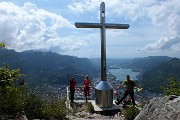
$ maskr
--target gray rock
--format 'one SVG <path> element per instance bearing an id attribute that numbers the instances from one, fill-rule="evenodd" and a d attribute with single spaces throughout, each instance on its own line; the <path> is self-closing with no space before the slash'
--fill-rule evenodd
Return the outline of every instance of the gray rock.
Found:
<path id="1" fill-rule="evenodd" d="M 157 97 L 154 98 L 149 101 L 149 103 L 147 103 L 141 112 L 136 116 L 135 120 L 180 120 L 180 96 L 176 96 L 172 95 L 174 96 Z"/>
<path id="2" fill-rule="evenodd" d="M 89 113 L 86 111 L 81 111 L 83 112 L 79 112 L 74 115 L 70 115 L 66 117 L 69 118 L 71 120 L 125 120 L 124 116 L 123 116 L 119 113 L 113 116 L 106 116 L 95 113 L 93 114 Z"/>

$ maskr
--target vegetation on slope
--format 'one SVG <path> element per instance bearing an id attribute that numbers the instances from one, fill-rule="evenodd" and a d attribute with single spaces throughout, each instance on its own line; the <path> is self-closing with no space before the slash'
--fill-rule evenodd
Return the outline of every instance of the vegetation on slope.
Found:
<path id="1" fill-rule="evenodd" d="M 167 77 L 168 84 L 165 86 L 161 86 L 161 88 L 163 91 L 165 95 L 175 95 L 180 96 L 180 81 L 178 81 L 174 78 L 173 77 L 169 77 L 168 79 Z"/>
<path id="2" fill-rule="evenodd" d="M 24 114 L 26 115 L 28 119 L 40 119 L 44 118 L 48 119 L 51 117 L 53 117 L 59 119 L 65 119 L 66 113 L 67 112 L 64 100 L 56 101 L 49 101 L 51 102 L 44 101 L 38 96 L 34 93 L 30 91 L 25 91 L 25 85 L 18 83 L 22 80 L 21 79 L 22 74 L 21 74 L 19 69 L 13 69 L 13 70 L 7 65 L 1 68 L 0 69 L 0 115 L 0 119 L 14 119 L 19 117 Z"/>
<path id="3" fill-rule="evenodd" d="M 164 86 L 168 83 L 166 79 L 170 77 L 172 77 L 176 79 L 178 81 L 180 81 L 180 59 L 176 58 L 172 58 L 169 62 L 163 62 L 155 67 L 154 67 L 151 69 L 147 71 L 146 71 L 143 73 L 141 82 L 143 83 L 144 87 L 150 90 L 151 91 L 159 93 L 162 92 L 160 88 L 160 86 Z"/>
<path id="4" fill-rule="evenodd" d="M 8 50 L 4 48 L 5 49 L 0 49 L 0 58 L 1 62 L 0 64 L 1 68 L 4 64 L 8 63 L 10 67 L 14 69 L 16 68 L 20 68 L 22 73 L 26 75 L 26 80 L 30 83 L 36 84 L 45 84 L 43 83 L 52 84 L 59 84 L 61 85 L 68 84 L 67 75 L 68 74 L 75 77 L 77 81 L 78 82 L 82 82 L 85 75 L 88 74 L 95 74 L 99 73 L 99 72 L 98 68 L 94 65 L 86 58 L 80 58 L 72 56 L 62 55 L 56 53 L 48 52 L 27 51 L 18 53 L 13 50 Z"/>

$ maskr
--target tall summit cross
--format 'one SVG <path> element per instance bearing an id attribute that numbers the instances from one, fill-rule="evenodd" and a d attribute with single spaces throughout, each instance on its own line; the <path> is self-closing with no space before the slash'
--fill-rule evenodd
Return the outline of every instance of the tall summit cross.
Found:
<path id="1" fill-rule="evenodd" d="M 100 28 L 101 32 L 101 78 L 102 80 L 106 80 L 106 30 L 105 32 L 106 28 L 109 29 L 128 29 L 129 27 L 129 25 L 127 24 L 119 24 L 105 23 L 105 4 L 103 1 L 100 5 L 100 23 L 88 23 L 76 22 L 75 25 L 77 28 Z"/>
<path id="2" fill-rule="evenodd" d="M 75 25 L 77 28 L 100 28 L 101 36 L 101 81 L 106 81 L 106 31 L 104 30 L 109 29 L 127 29 L 129 28 L 129 24 L 120 24 L 106 23 L 105 20 L 105 4 L 103 1 L 100 5 L 100 23 L 88 23 L 80 22 L 76 22 Z M 107 103 L 101 103 L 100 101 L 99 105 L 103 107 L 107 107 L 110 105 L 106 105 L 109 103 L 105 104 Z M 99 85 L 95 88 L 98 88 L 98 86 L 101 86 L 100 90 L 101 88 L 106 88 L 104 87 L 107 86 L 105 85 L 110 86 L 105 83 L 104 85 L 104 83 L 101 85 Z M 99 99 L 103 99 L 104 96 L 101 96 L 103 97 Z M 99 101 L 96 101 L 97 104 Z M 108 99 L 107 101 L 109 101 Z"/>

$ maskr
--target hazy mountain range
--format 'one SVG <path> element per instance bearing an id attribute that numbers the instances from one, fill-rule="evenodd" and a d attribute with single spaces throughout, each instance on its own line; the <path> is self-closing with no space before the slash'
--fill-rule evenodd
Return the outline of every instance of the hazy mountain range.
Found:
<path id="1" fill-rule="evenodd" d="M 22 73 L 26 75 L 25 78 L 28 82 L 39 83 L 60 84 L 68 84 L 68 80 L 67 76 L 68 74 L 68 77 L 75 77 L 77 80 L 77 82 L 82 82 L 85 75 L 87 74 L 91 75 L 99 72 L 96 66 L 90 62 L 90 60 L 86 58 L 80 58 L 72 56 L 62 55 L 56 53 L 48 52 L 27 51 L 23 52 L 15 52 L 14 50 L 0 49 L 0 57 L 1 65 L 2 67 L 2 63 L 8 63 L 12 69 L 16 68 L 20 68 Z"/>
<path id="2" fill-rule="evenodd" d="M 59 84 L 64 85 L 68 84 L 67 74 L 70 78 L 72 76 L 76 78 L 77 82 L 81 83 L 85 75 L 87 74 L 91 76 L 98 75 L 100 72 L 100 58 L 93 58 L 89 59 L 85 58 L 79 58 L 74 56 L 70 56 L 49 52 L 31 51 L 17 52 L 13 50 L 9 50 L 0 48 L 0 56 L 1 68 L 4 64 L 8 63 L 12 69 L 16 68 L 20 68 L 22 73 L 25 75 L 24 79 L 31 84 L 45 84 L 43 83 L 52 84 Z M 145 58 L 125 59 L 107 59 L 107 70 L 110 65 L 117 65 L 125 68 L 129 68 L 141 71 L 142 73 L 141 80 L 141 84 L 146 88 L 155 92 L 159 91 L 159 87 L 166 84 L 167 82 L 166 80 L 168 76 L 172 76 L 179 80 L 180 80 L 180 59 L 176 58 L 173 58 L 165 56 L 150 56 Z"/>

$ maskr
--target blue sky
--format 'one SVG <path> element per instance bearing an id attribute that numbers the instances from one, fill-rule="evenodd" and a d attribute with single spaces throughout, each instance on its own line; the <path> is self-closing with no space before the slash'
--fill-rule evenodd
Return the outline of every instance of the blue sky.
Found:
<path id="1" fill-rule="evenodd" d="M 51 51 L 66 55 L 91 58 L 100 57 L 100 29 L 79 29 L 74 26 L 74 22 L 82 22 L 99 23 L 99 12 L 101 0 L 28 0 L 0 0 L 0 42 L 4 42 L 7 44 L 7 48 L 14 49 L 19 52 L 27 50 L 32 50 Z M 108 29 L 106 31 L 106 52 L 108 58 L 132 58 L 152 56 L 167 56 L 180 58 L 180 2 L 177 0 L 104 0 L 106 7 L 106 22 L 110 23 L 129 24 L 131 28 L 118 30 Z"/>

